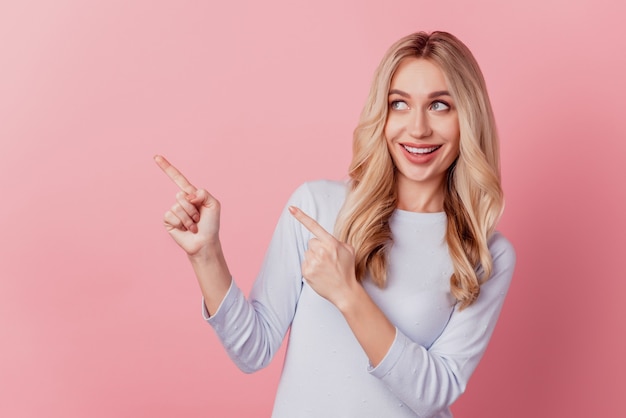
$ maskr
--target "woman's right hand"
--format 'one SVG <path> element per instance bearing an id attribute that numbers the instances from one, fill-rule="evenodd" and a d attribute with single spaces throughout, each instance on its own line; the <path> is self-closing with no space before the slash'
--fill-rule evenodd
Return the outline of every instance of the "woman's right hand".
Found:
<path id="1" fill-rule="evenodd" d="M 180 189 L 175 198 L 176 202 L 172 206 L 164 215 L 164 226 L 175 241 L 190 257 L 208 257 L 212 249 L 219 248 L 220 203 L 204 189 L 198 189 L 191 184 L 180 171 L 173 166 L 163 156 L 157 155 L 153 158 L 157 164 Z"/>

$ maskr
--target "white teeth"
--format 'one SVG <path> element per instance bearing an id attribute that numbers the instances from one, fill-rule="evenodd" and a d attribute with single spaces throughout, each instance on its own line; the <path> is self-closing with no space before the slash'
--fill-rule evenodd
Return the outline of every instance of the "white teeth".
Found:
<path id="1" fill-rule="evenodd" d="M 426 148 L 419 148 L 403 145 L 405 149 L 409 152 L 413 154 L 427 154 L 432 152 L 439 148 L 439 146 L 437 146 Z"/>

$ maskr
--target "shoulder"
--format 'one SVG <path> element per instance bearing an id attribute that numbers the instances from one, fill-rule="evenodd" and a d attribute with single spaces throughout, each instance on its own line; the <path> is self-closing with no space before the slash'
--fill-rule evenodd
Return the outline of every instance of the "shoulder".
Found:
<path id="1" fill-rule="evenodd" d="M 516 259 L 516 255 L 515 250 L 512 244 L 503 234 L 496 230 L 488 240 L 488 246 L 493 259 L 495 264 L 496 259 L 497 259 L 504 263 L 509 264 L 515 264 Z"/>
<path id="2" fill-rule="evenodd" d="M 344 203 L 348 188 L 347 182 L 324 180 L 316 180 L 307 182 L 299 186 L 293 193 L 288 203 L 301 209 L 328 230 L 332 230 L 338 213 Z"/>
<path id="3" fill-rule="evenodd" d="M 506 278 L 506 281 L 510 281 L 512 277 L 516 262 L 516 253 L 513 245 L 501 232 L 495 231 L 488 241 L 488 246 L 492 257 L 493 263 L 492 278 L 495 276 L 502 276 Z"/>
<path id="4" fill-rule="evenodd" d="M 348 187 L 347 182 L 328 180 L 315 180 L 306 182 L 299 186 L 293 194 L 308 194 L 315 198 L 338 198 L 344 200 Z"/>
<path id="5" fill-rule="evenodd" d="M 297 188 L 293 193 L 290 199 L 290 203 L 297 204 L 311 205 L 315 207 L 337 204 L 343 204 L 347 191 L 347 183 L 338 181 L 326 180 L 316 180 L 304 183 Z"/>

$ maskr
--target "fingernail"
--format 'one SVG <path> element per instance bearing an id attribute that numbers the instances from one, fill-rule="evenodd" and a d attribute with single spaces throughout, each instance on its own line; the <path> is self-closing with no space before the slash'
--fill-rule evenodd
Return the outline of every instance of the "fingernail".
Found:
<path id="1" fill-rule="evenodd" d="M 186 198 L 188 201 L 192 201 L 192 200 L 196 199 L 196 195 L 194 194 L 190 194 L 186 196 Z"/>
<path id="2" fill-rule="evenodd" d="M 192 218 L 195 222 L 199 222 L 200 218 L 201 217 L 197 214 L 195 214 Z"/>
<path id="3" fill-rule="evenodd" d="M 198 231 L 197 225 L 193 224 L 189 227 L 189 230 L 193 233 L 197 233 Z"/>
<path id="4" fill-rule="evenodd" d="M 296 208 L 293 206 L 289 206 L 288 209 L 291 214 L 295 214 L 296 212 Z"/>

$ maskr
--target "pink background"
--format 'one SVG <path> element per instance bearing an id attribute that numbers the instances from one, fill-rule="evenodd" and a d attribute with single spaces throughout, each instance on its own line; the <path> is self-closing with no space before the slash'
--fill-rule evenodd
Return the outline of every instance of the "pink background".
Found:
<path id="1" fill-rule="evenodd" d="M 151 161 L 154 153 L 163 153 L 194 182 L 211 190 L 223 203 L 223 242 L 235 278 L 248 292 L 281 208 L 294 187 L 307 179 L 343 179 L 349 161 L 351 136 L 376 64 L 392 41 L 418 29 L 454 32 L 471 47 L 485 72 L 502 138 L 503 176 L 508 206 L 500 228 L 518 248 L 518 266 L 511 291 L 487 354 L 454 411 L 458 417 L 565 417 L 626 416 L 624 395 L 626 367 L 625 295 L 626 127 L 624 108 L 626 64 L 624 10 L 615 0 L 446 1 L 442 2 L 402 1 L 134 1 L 32 0 L 0 2 L 0 417 L 269 417 L 283 353 L 267 370 L 246 376 L 235 368 L 200 315 L 200 293 L 187 260 L 161 227 L 162 214 L 171 205 L 176 189 Z"/>

